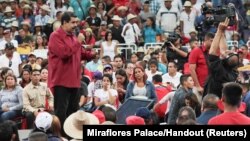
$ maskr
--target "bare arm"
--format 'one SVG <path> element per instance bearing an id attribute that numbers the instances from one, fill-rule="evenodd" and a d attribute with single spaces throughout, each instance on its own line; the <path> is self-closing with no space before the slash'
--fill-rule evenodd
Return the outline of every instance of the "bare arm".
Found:
<path id="1" fill-rule="evenodd" d="M 222 42 L 224 42 L 224 41 L 219 41 L 223 38 L 225 37 L 224 34 L 225 31 L 229 23 L 229 19 L 227 17 L 225 21 L 220 23 L 218 27 L 217 31 L 211 45 L 209 52 L 209 54 L 213 55 L 217 55 L 218 57 L 217 51 L 218 53 L 219 46 L 223 45 L 222 46 L 221 48 L 220 46 L 220 49 L 222 52 L 220 52 L 221 54 L 225 53 L 222 51 L 225 51 L 224 48 L 225 50 L 225 46 L 224 43 L 222 43 Z M 223 40 L 225 40 L 224 38 Z M 220 45 L 220 42 L 221 42 L 221 43 Z"/>
<path id="2" fill-rule="evenodd" d="M 219 43 L 220 51 L 221 54 L 224 55 L 228 49 L 227 43 L 226 40 L 225 33 L 221 33 L 221 39 Z"/>
<path id="3" fill-rule="evenodd" d="M 100 58 L 104 57 L 103 56 L 103 52 L 104 53 L 102 44 L 101 43 L 100 54 Z"/>
<path id="4" fill-rule="evenodd" d="M 115 53 L 116 56 L 118 53 L 118 45 L 117 47 L 118 43 L 117 41 L 116 44 L 116 45 L 114 49 Z"/>
<path id="5" fill-rule="evenodd" d="M 108 104 L 108 101 L 99 101 L 99 98 L 98 97 L 94 97 L 94 102 L 95 106 L 98 106 L 96 107 L 101 106 L 105 104 Z"/>
<path id="6" fill-rule="evenodd" d="M 109 97 L 108 103 L 112 105 L 116 105 L 115 104 L 116 97 L 114 96 L 112 96 L 112 94 L 110 90 L 108 91 Z"/>
<path id="7" fill-rule="evenodd" d="M 184 22 L 182 21 L 180 21 L 180 28 L 182 34 L 184 31 Z"/>
<path id="8" fill-rule="evenodd" d="M 200 87 L 201 87 L 198 80 L 196 72 L 196 66 L 197 68 L 196 64 L 189 64 L 190 73 L 192 78 L 193 78 L 195 85 L 195 86 Z"/>

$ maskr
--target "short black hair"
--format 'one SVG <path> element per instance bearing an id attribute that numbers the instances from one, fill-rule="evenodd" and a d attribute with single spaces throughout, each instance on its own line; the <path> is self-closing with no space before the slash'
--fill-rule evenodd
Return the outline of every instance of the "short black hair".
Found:
<path id="1" fill-rule="evenodd" d="M 213 39 L 215 35 L 214 34 L 214 33 L 209 32 L 205 34 L 205 39 L 208 38 L 209 39 Z"/>
<path id="2" fill-rule="evenodd" d="M 3 141 L 10 141 L 12 137 L 12 136 L 14 133 L 12 126 L 9 122 L 4 122 L 0 124 L 0 140 Z"/>
<path id="3" fill-rule="evenodd" d="M 226 83 L 223 88 L 222 91 L 223 96 L 224 98 L 224 102 L 228 104 L 228 105 L 235 106 L 239 106 L 241 102 L 242 91 L 243 91 L 241 86 L 240 85 L 240 84 L 233 82 L 228 82 L 230 83 Z"/>
<path id="4" fill-rule="evenodd" d="M 159 74 L 157 74 L 152 77 L 153 82 L 160 83 L 162 82 L 162 76 Z"/>
<path id="5" fill-rule="evenodd" d="M 63 12 L 61 11 L 57 11 L 56 13 L 56 17 L 57 16 Z"/>
<path id="6" fill-rule="evenodd" d="M 180 78 L 180 84 L 183 85 L 185 81 L 187 81 L 188 78 L 192 76 L 189 74 L 183 74 Z"/>
<path id="7" fill-rule="evenodd" d="M 197 39 L 193 38 L 189 40 L 189 43 L 194 43 L 192 42 L 199 41 Z"/>
<path id="8" fill-rule="evenodd" d="M 158 70 L 158 62 L 155 58 L 151 58 L 149 61 L 149 62 L 148 64 L 150 68 L 150 65 L 154 64 L 157 68 Z"/>
<path id="9" fill-rule="evenodd" d="M 153 52 L 149 55 L 152 57 L 154 56 L 152 55 L 159 55 L 159 50 L 158 52 L 157 50 Z"/>
<path id="10" fill-rule="evenodd" d="M 102 57 L 102 59 L 106 61 L 108 63 L 112 62 L 111 61 L 111 60 L 110 56 L 105 55 L 105 56 Z"/>
<path id="11" fill-rule="evenodd" d="M 122 56 L 119 54 L 114 56 L 114 60 L 117 58 L 121 58 L 123 60 Z"/>
<path id="12" fill-rule="evenodd" d="M 105 74 L 104 73 L 103 78 L 106 77 L 107 77 L 112 85 L 113 81 L 112 75 L 109 74 Z"/>
<path id="13" fill-rule="evenodd" d="M 32 75 L 34 72 L 38 72 L 41 73 L 41 70 L 35 69 L 34 68 L 31 72 Z"/>
<path id="14" fill-rule="evenodd" d="M 177 68 L 177 63 L 174 61 L 169 61 L 168 64 L 171 63 L 173 63 L 175 68 Z"/>
<path id="15" fill-rule="evenodd" d="M 116 112 L 113 108 L 105 106 L 106 107 L 104 107 L 100 110 L 104 113 L 106 121 L 109 121 L 116 122 L 117 118 L 116 120 Z"/>
<path id="16" fill-rule="evenodd" d="M 64 22 L 68 23 L 71 19 L 71 17 L 72 17 L 76 18 L 77 16 L 72 12 L 64 12 L 61 19 L 61 23 L 63 26 Z"/>

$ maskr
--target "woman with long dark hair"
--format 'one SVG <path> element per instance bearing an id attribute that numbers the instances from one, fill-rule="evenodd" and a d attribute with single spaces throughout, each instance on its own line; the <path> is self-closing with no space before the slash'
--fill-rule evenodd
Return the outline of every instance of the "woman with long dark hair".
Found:
<path id="1" fill-rule="evenodd" d="M 127 87 L 126 96 L 125 94 L 125 99 L 127 99 L 133 96 L 139 97 L 143 97 L 149 99 L 154 100 L 155 103 L 157 100 L 156 94 L 155 92 L 155 88 L 152 82 L 148 81 L 147 80 L 147 76 L 144 69 L 142 67 L 138 66 L 136 68 L 135 66 L 133 73 L 134 81 L 130 82 Z"/>
<path id="2" fill-rule="evenodd" d="M 67 11 L 67 9 L 66 5 L 63 5 L 63 1 L 61 0 L 54 0 L 54 2 L 52 2 L 50 6 L 51 10 L 50 16 L 53 18 L 56 18 L 56 13 L 59 11 L 63 12 Z"/>
<path id="3" fill-rule="evenodd" d="M 30 78 L 30 72 L 31 74 L 30 70 L 26 69 L 23 69 L 20 76 L 21 77 L 21 81 L 19 83 L 22 88 L 23 88 L 30 83 L 31 79 Z"/>
<path id="4" fill-rule="evenodd" d="M 111 88 L 112 83 L 113 79 L 112 81 L 112 76 L 109 74 L 104 74 L 103 77 L 102 82 L 103 88 L 101 89 L 96 90 L 94 96 L 94 103 L 96 107 L 99 107 L 103 105 L 108 104 L 114 107 L 114 108 L 117 107 L 116 102 L 117 95 L 117 91 L 116 90 Z"/>
<path id="5" fill-rule="evenodd" d="M 129 81 L 126 71 L 124 69 L 120 69 L 116 71 L 115 75 L 116 79 L 115 88 L 117 90 L 118 94 L 119 102 L 122 103 L 124 102 L 125 95 L 126 93 L 126 89 L 129 82 Z"/>
<path id="6" fill-rule="evenodd" d="M 162 34 L 162 31 L 157 27 L 156 26 L 155 21 L 153 17 L 149 17 L 148 19 L 147 17 L 146 24 L 143 30 L 144 42 L 147 43 L 155 43 L 157 42 L 156 38 L 157 36 Z"/>
<path id="7" fill-rule="evenodd" d="M 112 34 L 109 30 L 107 33 L 106 31 L 105 38 L 106 41 L 102 42 L 101 45 L 101 49 L 100 56 L 102 56 L 99 58 L 103 58 L 102 57 L 107 55 L 108 56 L 110 56 L 111 60 L 113 60 L 115 55 L 117 55 L 118 51 L 117 50 L 117 46 L 118 42 L 114 40 L 113 41 Z"/>

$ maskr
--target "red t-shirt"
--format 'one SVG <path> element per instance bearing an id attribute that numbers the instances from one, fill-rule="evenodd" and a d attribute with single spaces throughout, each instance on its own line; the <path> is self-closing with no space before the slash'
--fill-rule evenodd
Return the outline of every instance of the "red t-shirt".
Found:
<path id="1" fill-rule="evenodd" d="M 226 112 L 224 113 L 223 113 L 210 119 L 208 123 L 208 125 L 250 125 L 250 118 L 243 114 L 239 112 Z"/>
<path id="2" fill-rule="evenodd" d="M 129 2 L 129 0 L 113 0 L 113 2 L 115 5 L 122 6 L 127 6 Z"/>
<path id="3" fill-rule="evenodd" d="M 194 48 L 191 52 L 189 56 L 189 58 L 188 63 L 191 64 L 196 64 L 196 72 L 199 83 L 201 87 L 204 87 L 205 82 L 208 75 L 208 68 L 205 56 L 203 56 L 205 55 L 203 54 L 207 52 L 204 45 L 201 48 L 199 47 Z M 202 48 L 202 50 L 200 49 Z"/>
<path id="4" fill-rule="evenodd" d="M 250 53 L 247 54 L 245 59 L 246 59 L 250 60 Z"/>
<path id="5" fill-rule="evenodd" d="M 166 95 L 170 92 L 172 91 L 170 86 L 166 87 L 160 86 L 156 86 L 155 89 L 157 97 L 157 101 L 158 99 L 157 103 L 159 101 Z M 165 112 L 167 108 L 167 104 L 162 104 L 162 105 L 155 109 L 156 114 L 160 117 L 164 117 L 165 116 Z"/>

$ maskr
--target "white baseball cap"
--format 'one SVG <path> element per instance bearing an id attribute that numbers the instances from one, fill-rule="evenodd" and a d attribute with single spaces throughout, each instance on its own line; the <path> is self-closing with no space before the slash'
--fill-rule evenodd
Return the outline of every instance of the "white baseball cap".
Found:
<path id="1" fill-rule="evenodd" d="M 40 112 L 37 116 L 35 120 L 35 124 L 38 129 L 43 131 L 46 132 L 51 126 L 53 119 L 52 115 L 47 112 Z"/>

